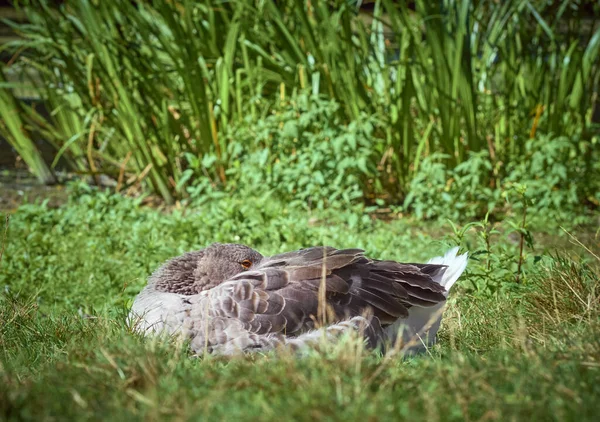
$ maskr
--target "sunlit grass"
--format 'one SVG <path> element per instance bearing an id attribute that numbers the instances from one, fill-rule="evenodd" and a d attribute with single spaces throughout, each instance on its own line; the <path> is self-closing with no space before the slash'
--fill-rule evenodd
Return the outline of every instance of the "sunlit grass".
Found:
<path id="1" fill-rule="evenodd" d="M 368 352 L 352 342 L 326 346 L 301 358 L 286 353 L 250 356 L 232 359 L 190 357 L 185 345 L 153 341 L 130 332 L 125 325 L 126 308 L 149 274 L 165 258 L 216 240 L 248 243 L 267 253 L 325 242 L 337 246 L 362 246 L 371 256 L 420 261 L 448 247 L 436 241 L 448 229 L 438 228 L 436 234 L 401 221 L 387 223 L 364 221 L 351 226 L 343 215 L 325 216 L 327 223 L 309 222 L 305 214 L 292 211 L 289 217 L 275 210 L 270 218 L 241 207 L 240 214 L 228 214 L 228 199 L 217 207 L 164 214 L 140 207 L 130 200 L 105 194 L 78 192 L 64 208 L 52 210 L 42 206 L 24 206 L 12 216 L 0 269 L 0 320 L 0 418 L 5 419 L 137 419 L 190 418 L 271 420 L 282 417 L 301 420 L 414 419 L 443 420 L 487 419 L 594 420 L 598 413 L 600 344 L 596 335 L 600 327 L 600 278 L 596 261 L 576 257 L 576 249 L 553 258 L 545 254 L 540 264 L 527 260 L 527 277 L 522 285 L 508 279 L 496 294 L 470 289 L 471 273 L 486 262 L 476 256 L 474 240 L 463 239 L 473 256 L 466 276 L 451 295 L 438 344 L 425 354 L 413 358 L 383 357 Z M 496 254 L 515 262 L 517 247 L 500 238 Z"/>

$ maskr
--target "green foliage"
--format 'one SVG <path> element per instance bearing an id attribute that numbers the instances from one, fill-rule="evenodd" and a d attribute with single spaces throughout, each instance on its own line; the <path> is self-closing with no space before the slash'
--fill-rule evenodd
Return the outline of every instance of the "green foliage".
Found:
<path id="1" fill-rule="evenodd" d="M 0 134 L 12 145 L 41 183 L 51 183 L 55 181 L 55 177 L 43 160 L 32 139 L 28 133 L 24 131 L 22 105 L 15 99 L 10 89 L 10 85 L 6 80 L 3 71 L 4 66 L 0 64 Z"/>
<path id="2" fill-rule="evenodd" d="M 363 193 L 368 190 L 368 183 L 378 174 L 373 165 L 373 156 L 382 146 L 371 136 L 379 122 L 373 118 L 363 116 L 347 125 L 342 125 L 337 115 L 339 108 L 337 103 L 300 95 L 293 103 L 281 105 L 270 115 L 256 123 L 247 121 L 233 128 L 228 150 L 228 156 L 232 167 L 228 172 L 228 189 L 233 191 L 259 193 L 268 192 L 281 201 L 289 202 L 290 206 L 311 208 L 342 207 L 365 202 Z M 197 198 L 199 193 L 194 187 L 189 189 Z"/>
<path id="3" fill-rule="evenodd" d="M 480 419 L 492 414 L 499 419 L 595 420 L 598 413 L 598 385 L 600 285 L 597 262 L 540 252 L 543 260 L 524 259 L 525 275 L 520 285 L 514 281 L 519 250 L 508 235 L 505 223 L 478 222 L 467 226 L 452 225 L 450 231 L 435 225 L 411 224 L 405 220 L 385 223 L 357 213 L 315 211 L 312 217 L 269 198 L 242 199 L 231 194 L 197 208 L 163 213 L 141 207 L 139 201 L 93 190 L 78 183 L 68 205 L 52 210 L 44 204 L 23 206 L 12 216 L 0 269 L 0 369 L 0 418 L 8 420 L 63 418 L 74 419 L 216 419 L 265 420 L 283 416 L 294 419 L 436 419 L 453 420 Z M 460 244 L 472 253 L 466 277 L 460 280 L 449 301 L 438 343 L 427 354 L 408 359 L 374 356 L 352 342 L 322 348 L 301 358 L 285 354 L 268 354 L 229 359 L 211 357 L 192 359 L 181 343 L 156 341 L 129 332 L 124 323 L 127 304 L 144 284 L 149 273 L 165 259 L 213 241 L 237 241 L 252 244 L 266 254 L 313 244 L 364 247 L 373 257 L 421 261 L 446 249 L 448 244 Z M 445 232 L 447 240 L 436 241 Z"/>
<path id="4" fill-rule="evenodd" d="M 449 243 L 462 246 L 470 252 L 470 270 L 465 276 L 464 287 L 465 291 L 474 294 L 486 296 L 493 296 L 503 293 L 519 291 L 519 283 L 528 283 L 539 274 L 541 266 L 549 264 L 543 258 L 543 251 L 535 248 L 532 233 L 528 229 L 525 214 L 519 224 L 509 219 L 501 222 L 491 223 L 488 215 L 481 221 L 476 221 L 459 228 L 449 220 L 452 232 L 449 236 Z"/>
<path id="5" fill-rule="evenodd" d="M 412 210 L 420 218 L 443 217 L 462 221 L 474 218 L 480 218 L 488 212 L 500 213 L 520 212 L 522 201 L 514 201 L 519 195 L 514 188 L 520 186 L 531 210 L 547 223 L 553 220 L 575 224 L 583 222 L 587 219 L 581 212 L 578 217 L 572 218 L 580 209 L 581 200 L 586 200 L 593 204 L 599 204 L 600 180 L 596 175 L 600 175 L 600 157 L 596 142 L 583 142 L 576 138 L 539 136 L 525 142 L 522 160 L 512 163 L 502 170 L 487 152 L 471 153 L 465 161 L 454 168 L 448 168 L 444 155 L 432 155 L 423 160 L 410 186 L 410 192 L 404 203 L 405 208 Z"/>
<path id="6" fill-rule="evenodd" d="M 554 138 L 547 136 L 542 136 L 525 142 L 524 158 L 520 163 L 513 163 L 506 171 L 506 177 L 503 182 L 506 186 L 512 183 L 525 184 L 527 189 L 527 197 L 532 200 L 534 209 L 538 211 L 544 210 L 549 218 L 560 218 L 561 212 L 569 213 L 578 208 L 578 204 L 583 199 L 595 204 L 600 204 L 600 178 L 596 177 L 600 172 L 600 150 L 596 142 L 586 142 L 575 137 L 570 139 L 565 137 Z"/>
<path id="7" fill-rule="evenodd" d="M 411 183 L 409 193 L 404 203 L 404 207 L 414 211 L 418 218 L 446 217 L 457 220 L 465 220 L 480 216 L 488 210 L 493 209 L 500 198 L 500 191 L 485 185 L 492 170 L 492 166 L 487 151 L 470 154 L 469 158 L 454 169 L 448 168 L 444 161 L 449 157 L 445 155 L 435 154 L 425 158 L 421 164 Z"/>
<path id="8" fill-rule="evenodd" d="M 13 26 L 22 39 L 2 47 L 20 52 L 12 65 L 14 70 L 35 67 L 41 76 L 40 92 L 62 115 L 46 130 L 55 144 L 79 165 L 117 177 L 122 170 L 134 184 L 141 179 L 168 202 L 185 197 L 189 188 L 238 186 L 249 173 L 237 158 L 240 151 L 273 171 L 265 184 L 282 184 L 276 188 L 311 207 L 325 205 L 324 200 L 311 196 L 329 189 L 328 166 L 340 170 L 334 177 L 333 195 L 350 202 L 360 197 L 398 205 L 410 190 L 425 158 L 444 156 L 444 167 L 464 174 L 459 166 L 488 152 L 494 169 L 502 173 L 524 164 L 526 137 L 539 130 L 557 137 L 580 138 L 583 143 L 597 142 L 590 116 L 599 80 L 600 32 L 563 31 L 561 27 L 580 27 L 583 21 L 564 0 L 556 10 L 547 2 L 514 1 L 508 2 L 416 1 L 414 13 L 403 2 L 377 1 L 372 17 L 362 16 L 352 4 L 342 0 L 331 2 L 272 1 L 211 3 L 163 0 L 152 2 L 70 0 L 58 7 L 45 0 L 20 1 L 31 23 Z M 288 98 L 301 104 L 308 95 L 331 103 L 337 119 L 325 125 L 310 123 L 314 138 L 300 133 L 300 142 L 319 157 L 289 156 L 294 122 L 276 130 L 270 142 L 257 141 L 247 134 L 260 133 L 275 122 L 261 120 L 275 112 L 285 115 L 280 106 Z M 496 178 L 482 162 L 481 173 L 465 184 L 479 184 L 469 196 L 487 196 L 486 186 Z M 287 163 L 285 175 L 268 162 Z M 350 148 L 328 145 L 328 139 L 336 139 Z M 330 137 L 316 133 L 318 128 L 333 130 Z M 337 164 L 326 163 L 334 147 Z"/>

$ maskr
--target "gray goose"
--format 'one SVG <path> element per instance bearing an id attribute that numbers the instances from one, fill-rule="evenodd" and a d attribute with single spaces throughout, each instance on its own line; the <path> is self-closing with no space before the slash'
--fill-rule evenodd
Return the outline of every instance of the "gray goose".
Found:
<path id="1" fill-rule="evenodd" d="M 360 333 L 369 346 L 400 344 L 405 352 L 414 352 L 434 343 L 449 290 L 466 268 L 467 254 L 457 255 L 458 247 L 449 251 L 442 257 L 433 258 L 427 264 L 408 264 L 367 258 L 361 249 L 337 249 L 330 247 L 313 247 L 267 257 L 244 245 L 215 243 L 201 250 L 190 252 L 167 261 L 151 275 L 146 286 L 135 298 L 129 319 L 134 329 L 145 334 L 159 334 L 178 335 L 190 340 L 191 349 L 197 354 L 210 353 L 229 355 L 242 352 L 265 351 L 281 347 L 304 349 L 325 338 L 332 340 L 349 331 Z M 320 304 L 326 302 L 325 312 Z"/>

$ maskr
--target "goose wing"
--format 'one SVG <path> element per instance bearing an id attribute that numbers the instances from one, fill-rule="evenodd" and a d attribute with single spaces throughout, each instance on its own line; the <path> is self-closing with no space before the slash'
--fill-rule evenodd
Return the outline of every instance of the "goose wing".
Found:
<path id="1" fill-rule="evenodd" d="M 346 320 L 366 314 L 376 317 L 371 319 L 369 339 L 372 343 L 382 340 L 382 332 L 374 327 L 389 325 L 398 319 L 408 317 L 408 308 L 414 305 L 423 306 L 432 306 L 444 300 L 444 288 L 434 281 L 434 276 L 446 268 L 440 265 L 418 266 L 387 261 L 376 261 L 366 258 L 360 249 L 336 249 L 329 247 L 314 247 L 265 258 L 256 268 L 239 274 L 217 287 L 200 295 L 189 296 L 185 301 L 184 309 L 179 320 L 183 320 L 184 331 L 192 338 L 192 348 L 197 351 L 206 350 L 228 353 L 235 349 L 268 349 L 315 327 L 319 312 L 319 288 L 325 286 L 324 296 L 327 306 L 328 322 Z"/>

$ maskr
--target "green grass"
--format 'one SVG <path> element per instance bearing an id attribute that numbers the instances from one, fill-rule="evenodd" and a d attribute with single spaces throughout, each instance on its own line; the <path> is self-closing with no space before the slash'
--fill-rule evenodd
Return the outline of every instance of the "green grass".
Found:
<path id="1" fill-rule="evenodd" d="M 60 8 L 44 0 L 21 1 L 30 23 L 14 25 L 21 38 L 1 48 L 15 53 L 8 72 L 36 68 L 37 80 L 22 71 L 24 84 L 35 85 L 53 113 L 49 121 L 13 97 L 14 83 L 0 83 L 1 131 L 42 181 L 54 177 L 30 142 L 33 133 L 49 140 L 77 173 L 109 174 L 126 193 L 152 192 L 177 205 L 164 212 L 141 206 L 142 202 L 75 184 L 68 203 L 56 209 L 44 203 L 22 205 L 13 215 L 0 248 L 0 420 L 108 419 L 313 420 L 595 420 L 600 410 L 600 268 L 597 227 L 576 227 L 598 219 L 598 133 L 590 115 L 599 81 L 600 33 L 593 25 L 581 33 L 582 18 L 567 0 L 551 13 L 548 2 L 520 0 L 507 2 L 417 1 L 412 12 L 401 2 L 377 1 L 372 23 L 366 24 L 347 1 L 307 2 L 300 0 L 209 3 L 184 0 L 150 2 L 69 0 Z M 419 357 L 376 356 L 350 340 L 316 350 L 301 359 L 287 354 L 256 355 L 232 359 L 191 357 L 183 345 L 142 338 L 125 327 L 126 311 L 152 271 L 166 259 L 217 241 L 246 243 L 267 255 L 316 244 L 364 248 L 371 257 L 421 262 L 457 244 L 471 253 L 470 265 L 450 298 L 438 344 Z M 564 223 L 585 241 L 580 246 L 558 227 Z M 419 221 L 442 216 L 467 225 Z"/>
<path id="2" fill-rule="evenodd" d="M 409 359 L 383 358 L 366 352 L 352 342 L 326 347 L 301 359 L 288 355 L 259 355 L 232 359 L 191 357 L 181 345 L 158 342 L 130 333 L 124 323 L 126 308 L 149 274 L 162 260 L 213 241 L 235 241 L 251 244 L 266 254 L 313 244 L 363 247 L 374 257 L 422 261 L 455 243 L 448 226 L 403 220 L 381 222 L 355 212 L 308 215 L 266 198 L 253 203 L 234 197 L 214 201 L 198 209 L 163 213 L 142 207 L 135 201 L 104 193 L 89 192 L 81 185 L 67 205 L 54 210 L 42 205 L 23 205 L 11 218 L 0 269 L 0 321 L 0 419 L 152 419 L 271 420 L 284 417 L 302 420 L 515 420 L 594 420 L 600 410 L 600 277 L 597 260 L 576 246 L 557 253 L 541 244 L 526 252 L 522 284 L 514 283 L 518 245 L 510 241 L 507 230 L 492 239 L 492 255 L 484 255 L 481 236 L 471 230 L 458 240 L 475 255 L 450 300 L 439 342 L 428 354 Z M 545 235 L 549 245 L 565 240 L 556 232 Z M 489 265 L 493 271 L 484 279 L 481 274 Z M 486 284 L 498 284 L 501 288 L 491 291 Z"/>

